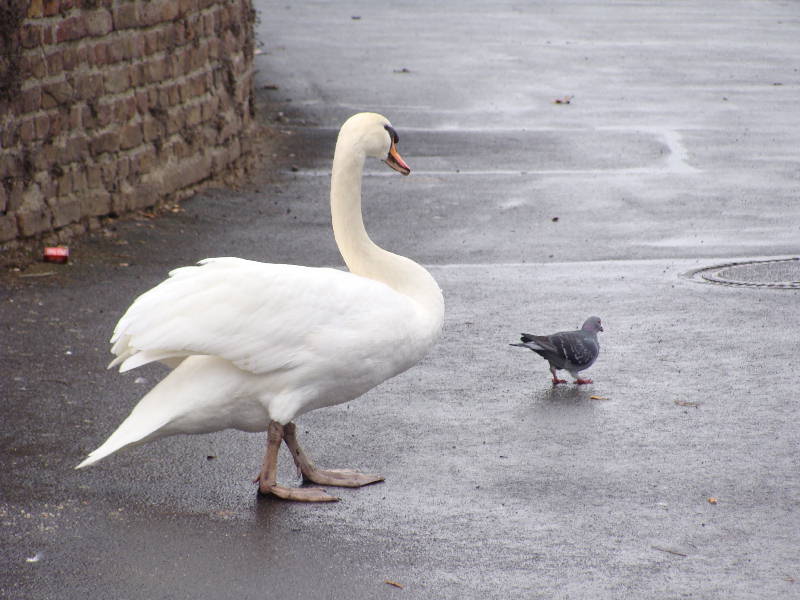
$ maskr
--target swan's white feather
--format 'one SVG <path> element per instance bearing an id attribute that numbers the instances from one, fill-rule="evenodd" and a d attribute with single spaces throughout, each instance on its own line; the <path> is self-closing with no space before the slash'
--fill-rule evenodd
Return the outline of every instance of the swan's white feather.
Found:
<path id="1" fill-rule="evenodd" d="M 233 257 L 206 259 L 197 265 L 175 269 L 166 280 L 137 298 L 119 321 L 111 339 L 114 365 L 123 372 L 157 360 L 174 369 L 136 404 L 135 408 L 106 442 L 89 455 L 78 467 L 87 466 L 122 448 L 181 433 L 203 433 L 229 428 L 251 431 L 265 431 L 271 419 L 283 425 L 304 412 L 352 400 L 419 361 L 440 334 L 444 305 L 439 287 L 427 271 L 410 260 L 381 250 L 368 239 L 361 220 L 360 191 L 361 170 L 365 156 L 386 157 L 390 143 L 384 116 L 366 113 L 351 118 L 342 128 L 334 161 L 331 200 L 337 243 L 353 273 L 334 269 L 263 263 Z"/>
<path id="2" fill-rule="evenodd" d="M 202 261 L 200 265 L 174 270 L 168 279 L 139 297 L 119 321 L 111 341 L 115 344 L 112 351 L 122 360 L 120 371 L 126 371 L 152 361 L 195 355 L 210 355 L 226 359 L 244 371 L 257 374 L 298 367 L 316 358 L 330 348 L 330 341 L 335 341 L 339 353 L 349 351 L 360 352 L 362 360 L 381 352 L 381 346 L 402 341 L 403 324 L 414 317 L 416 306 L 408 297 L 400 295 L 383 283 L 334 269 L 263 263 L 236 258 L 218 258 Z"/>
<path id="3" fill-rule="evenodd" d="M 438 334 L 438 328 L 431 328 L 430 316 L 414 301 L 380 282 L 335 269 L 261 263 L 237 258 L 218 258 L 173 271 L 168 279 L 137 298 L 119 321 L 112 340 L 123 371 L 151 362 L 187 357 L 137 404 L 132 412 L 107 441 L 78 466 L 85 467 L 122 448 L 180 433 L 204 433 L 229 428 L 263 432 L 270 419 L 285 423 L 301 413 L 354 399 L 378 384 L 418 362 Z"/>

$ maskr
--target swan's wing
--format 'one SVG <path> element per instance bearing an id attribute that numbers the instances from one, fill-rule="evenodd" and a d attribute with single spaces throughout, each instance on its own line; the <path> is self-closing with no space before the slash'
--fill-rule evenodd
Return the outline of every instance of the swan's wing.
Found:
<path id="1" fill-rule="evenodd" d="M 354 336 L 363 338 L 386 323 L 382 317 L 393 313 L 400 318 L 408 314 L 408 302 L 385 284 L 334 269 L 261 263 L 235 258 L 216 258 L 202 261 L 198 266 L 185 267 L 172 271 L 169 278 L 136 299 L 117 325 L 111 340 L 116 358 L 109 367 L 120 365 L 120 372 L 154 361 L 176 362 L 187 356 L 200 354 L 218 356 L 249 372 L 262 373 L 298 366 L 309 360 L 316 350 L 314 339 L 340 337 L 343 346 L 351 342 Z"/>

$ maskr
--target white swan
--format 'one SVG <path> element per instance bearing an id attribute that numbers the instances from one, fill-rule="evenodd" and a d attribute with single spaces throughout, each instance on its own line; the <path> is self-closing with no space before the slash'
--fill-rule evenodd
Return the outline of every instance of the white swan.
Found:
<path id="1" fill-rule="evenodd" d="M 158 360 L 174 369 L 142 399 L 116 431 L 75 468 L 86 467 L 121 449 L 175 434 L 204 433 L 230 428 L 268 432 L 267 452 L 257 481 L 261 493 L 299 501 L 326 501 L 338 499 L 317 487 L 289 488 L 276 484 L 277 458 L 282 439 L 286 443 L 300 472 L 308 480 L 323 485 L 355 487 L 382 480 L 380 476 L 362 474 L 347 470 L 317 470 L 298 444 L 292 419 L 311 410 L 346 402 L 417 363 L 440 335 L 444 310 L 443 296 L 435 280 L 424 268 L 409 259 L 383 250 L 372 242 L 364 228 L 361 209 L 361 182 L 365 157 L 378 157 L 405 176 L 411 171 L 396 150 L 397 135 L 386 117 L 373 113 L 360 113 L 347 120 L 340 130 L 334 154 L 331 183 L 332 224 L 337 245 L 350 272 L 333 269 L 262 263 L 236 258 L 215 258 L 172 271 L 169 278 L 136 299 L 117 325 L 111 340 L 116 357 L 108 367 L 119 365 L 121 372 Z"/>

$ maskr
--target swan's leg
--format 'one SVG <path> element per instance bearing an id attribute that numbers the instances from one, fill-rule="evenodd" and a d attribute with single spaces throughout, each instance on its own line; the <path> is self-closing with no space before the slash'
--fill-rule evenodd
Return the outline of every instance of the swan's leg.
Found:
<path id="1" fill-rule="evenodd" d="M 559 384 L 566 383 L 567 383 L 567 381 L 563 379 L 558 378 L 555 367 L 554 368 L 551 364 L 550 369 L 550 371 L 552 375 L 552 382 L 554 386 Z"/>
<path id="2" fill-rule="evenodd" d="M 266 453 L 260 473 L 254 482 L 259 484 L 259 493 L 265 495 L 273 495 L 281 499 L 297 501 L 312 502 L 335 501 L 339 499 L 328 494 L 321 488 L 312 487 L 306 488 L 290 488 L 278 485 L 276 480 L 277 474 L 277 463 L 280 447 L 285 434 L 284 427 L 272 420 L 268 426 L 268 436 Z"/>
<path id="3" fill-rule="evenodd" d="M 368 474 L 363 474 L 356 471 L 343 469 L 327 470 L 318 469 L 304 451 L 297 440 L 295 426 L 292 422 L 285 424 L 283 438 L 291 453 L 297 467 L 305 479 L 321 485 L 327 485 L 345 487 L 359 487 L 384 480 L 383 476 Z"/>

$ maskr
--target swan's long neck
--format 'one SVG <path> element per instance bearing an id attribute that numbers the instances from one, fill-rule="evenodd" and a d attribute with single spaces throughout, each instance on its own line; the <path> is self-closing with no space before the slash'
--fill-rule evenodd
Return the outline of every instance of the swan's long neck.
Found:
<path id="1" fill-rule="evenodd" d="M 385 283 L 397 291 L 416 300 L 428 309 L 437 313 L 443 311 L 442 295 L 437 283 L 425 269 L 410 259 L 389 252 L 379 247 L 371 240 L 364 227 L 361 202 L 361 188 L 365 156 L 340 137 L 337 144 L 333 162 L 331 185 L 331 201 L 332 223 L 336 243 L 349 270 L 355 274 Z"/>

